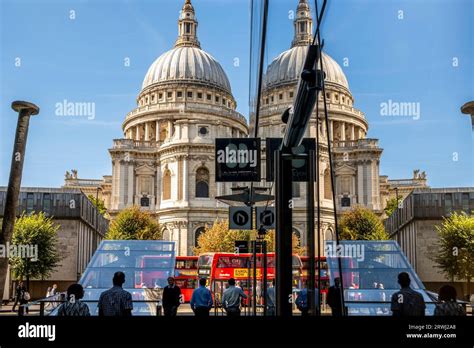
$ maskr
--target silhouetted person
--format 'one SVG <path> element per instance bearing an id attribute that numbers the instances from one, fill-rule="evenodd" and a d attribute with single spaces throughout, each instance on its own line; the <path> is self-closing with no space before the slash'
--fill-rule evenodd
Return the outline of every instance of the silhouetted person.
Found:
<path id="1" fill-rule="evenodd" d="M 119 271 L 114 274 L 113 281 L 113 287 L 110 289 L 101 293 L 99 300 L 98 306 L 99 312 L 99 316 L 131 316 L 133 308 L 132 297 L 130 293 L 122 289 L 122 286 L 125 282 L 125 274 Z"/>
<path id="2" fill-rule="evenodd" d="M 435 316 L 465 316 L 466 314 L 462 306 L 457 303 L 456 299 L 457 295 L 456 290 L 453 286 L 445 285 L 440 288 L 438 296 L 438 301 L 441 302 L 437 304 L 434 313 Z"/>
<path id="3" fill-rule="evenodd" d="M 391 309 L 393 313 L 393 316 L 401 317 L 410 316 L 425 316 L 425 310 L 426 306 L 422 295 L 418 292 L 410 288 L 410 278 L 407 272 L 401 272 L 398 276 L 398 282 L 401 287 L 401 290 L 393 294 L 391 300 Z"/>
<path id="4" fill-rule="evenodd" d="M 179 287 L 175 285 L 175 281 L 173 277 L 168 277 L 168 285 L 164 287 L 163 294 L 163 308 L 165 316 L 176 316 L 178 308 L 180 304 L 181 295 L 181 291 Z"/>
<path id="5" fill-rule="evenodd" d="M 206 278 L 200 278 L 199 283 L 199 287 L 193 291 L 192 297 L 190 302 L 191 308 L 197 317 L 209 317 L 209 312 L 212 307 L 213 303 L 212 295 L 209 289 L 206 288 Z"/>
<path id="6" fill-rule="evenodd" d="M 241 312 L 240 307 L 241 299 L 245 299 L 248 297 L 241 288 L 235 286 L 235 279 L 231 277 L 228 281 L 229 286 L 224 292 L 222 298 L 222 304 L 228 316 L 232 317 L 236 316 L 240 316 Z"/>
<path id="7" fill-rule="evenodd" d="M 90 316 L 90 313 L 88 305 L 81 301 L 84 295 L 84 290 L 81 284 L 73 284 L 68 287 L 67 292 L 67 301 L 61 304 L 58 308 L 57 316 Z"/>
<path id="8" fill-rule="evenodd" d="M 23 305 L 28 303 L 28 302 L 25 295 L 27 291 L 23 281 L 20 281 L 17 286 L 15 290 L 15 301 L 11 311 L 15 311 L 15 308 L 18 303 L 19 305 L 19 311 L 23 311 L 25 307 L 20 307 Z M 28 309 L 26 306 L 26 310 L 28 313 Z"/>
<path id="9" fill-rule="evenodd" d="M 275 279 L 273 279 L 271 285 L 267 290 L 266 299 L 267 311 L 267 315 L 270 316 L 274 316 L 276 313 L 275 298 L 276 300 L 275 287 Z"/>
<path id="10" fill-rule="evenodd" d="M 333 316 L 342 316 L 341 290 L 340 283 L 340 279 L 341 278 L 337 277 L 334 280 L 334 285 L 330 286 L 328 290 L 327 299 L 327 303 L 331 309 L 332 315 Z"/>

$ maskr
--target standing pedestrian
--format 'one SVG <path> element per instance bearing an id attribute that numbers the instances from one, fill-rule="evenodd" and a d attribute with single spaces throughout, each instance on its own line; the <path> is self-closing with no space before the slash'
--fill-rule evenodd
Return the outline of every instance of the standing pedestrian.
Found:
<path id="1" fill-rule="evenodd" d="M 401 272 L 398 276 L 398 282 L 401 286 L 401 290 L 393 294 L 391 300 L 391 308 L 393 315 L 397 317 L 414 316 L 425 316 L 425 309 L 426 307 L 424 299 L 420 293 L 410 288 L 410 278 L 407 272 Z"/>
<path id="2" fill-rule="evenodd" d="M 208 317 L 211 309 L 213 305 L 213 301 L 211 292 L 206 286 L 206 278 L 199 278 L 199 287 L 193 291 L 192 296 L 190 303 L 192 309 L 196 317 Z"/>
<path id="3" fill-rule="evenodd" d="M 331 309 L 332 315 L 333 316 L 342 316 L 341 290 L 340 285 L 340 279 L 341 278 L 337 277 L 334 280 L 334 285 L 328 288 L 327 303 Z"/>
<path id="4" fill-rule="evenodd" d="M 179 287 L 175 283 L 175 279 L 172 277 L 168 277 L 168 285 L 164 287 L 163 293 L 163 297 L 162 301 L 163 305 L 164 313 L 165 316 L 176 316 L 178 308 L 181 303 L 181 291 Z"/>
<path id="5" fill-rule="evenodd" d="M 266 298 L 267 304 L 267 315 L 270 316 L 275 316 L 276 312 L 275 299 L 275 279 L 273 279 L 271 283 L 271 285 L 267 290 Z"/>
<path id="6" fill-rule="evenodd" d="M 84 290 L 81 284 L 73 284 L 68 287 L 67 292 L 67 301 L 61 304 L 58 308 L 57 316 L 90 316 L 89 308 L 88 305 L 81 301 L 84 295 Z"/>
<path id="7" fill-rule="evenodd" d="M 226 312 L 229 317 L 233 317 L 240 316 L 241 312 L 240 307 L 241 299 L 245 299 L 248 297 L 241 288 L 235 286 L 235 279 L 231 277 L 228 281 L 228 288 L 224 292 L 222 298 L 222 303 L 224 308 Z"/>
<path id="8" fill-rule="evenodd" d="M 441 302 L 436 305 L 434 312 L 434 316 L 464 316 L 467 314 L 462 307 L 457 303 L 456 299 L 457 295 L 456 290 L 453 286 L 445 285 L 440 288 L 438 296 L 438 300 Z"/>
<path id="9" fill-rule="evenodd" d="M 122 286 L 125 282 L 125 274 L 119 271 L 114 274 L 113 279 L 113 287 L 110 289 L 101 293 L 98 304 L 99 316 L 131 316 L 133 308 L 132 297 L 130 293 L 124 290 L 123 290 Z"/>

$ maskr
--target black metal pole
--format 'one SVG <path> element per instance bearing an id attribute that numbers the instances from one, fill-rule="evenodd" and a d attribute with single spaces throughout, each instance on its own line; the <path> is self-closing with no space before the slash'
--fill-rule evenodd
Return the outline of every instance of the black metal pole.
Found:
<path id="1" fill-rule="evenodd" d="M 275 253 L 276 261 L 276 312 L 278 316 L 287 317 L 292 317 L 292 303 L 291 299 L 292 293 L 292 209 L 291 205 L 292 195 L 292 174 L 291 155 L 284 154 L 280 149 L 275 152 L 275 163 L 276 197 L 275 203 L 276 207 L 276 249 Z"/>
<path id="2" fill-rule="evenodd" d="M 256 293 L 257 277 L 257 241 L 252 241 L 252 245 L 253 251 L 252 250 L 253 266 L 253 277 L 252 296 L 253 316 L 257 316 L 257 304 L 256 299 L 257 291 Z"/>
<path id="3" fill-rule="evenodd" d="M 316 104 L 316 140 L 315 163 L 315 172 L 317 180 L 316 185 L 316 191 L 317 213 L 317 226 L 316 230 L 317 236 L 317 283 L 319 304 L 318 309 L 318 316 L 321 316 L 322 301 L 321 300 L 321 251 L 321 222 L 320 189 L 320 169 L 319 165 L 320 161 L 320 149 L 319 116 L 319 100 Z"/>
<path id="4" fill-rule="evenodd" d="M 316 315 L 315 286 L 315 226 L 314 222 L 315 218 L 314 213 L 314 180 L 315 176 L 314 159 L 314 151 L 310 150 L 308 154 L 308 172 L 307 195 L 308 222 L 307 223 L 308 250 L 309 262 L 309 277 L 307 286 L 308 296 L 308 307 L 310 311 L 310 315 Z"/>
<path id="5" fill-rule="evenodd" d="M 263 282 L 262 286 L 263 296 L 263 315 L 266 316 L 267 314 L 267 243 L 264 239 L 261 243 L 262 243 L 263 266 Z"/>

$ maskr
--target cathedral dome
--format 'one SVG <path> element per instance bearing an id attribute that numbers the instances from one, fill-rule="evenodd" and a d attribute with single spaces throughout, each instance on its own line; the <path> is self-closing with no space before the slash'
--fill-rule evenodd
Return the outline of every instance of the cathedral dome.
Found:
<path id="1" fill-rule="evenodd" d="M 292 47 L 278 56 L 273 61 L 268 67 L 265 75 L 264 86 L 267 89 L 298 82 L 306 57 L 308 46 L 313 40 L 312 34 L 313 22 L 309 5 L 307 0 L 300 0 L 296 12 L 297 14 L 294 23 L 294 38 L 292 42 Z M 343 71 L 336 61 L 322 51 L 322 58 L 323 68 L 326 74 L 325 81 L 331 83 L 344 87 L 349 90 L 349 85 L 346 77 Z"/>
<path id="2" fill-rule="evenodd" d="M 271 88 L 280 85 L 295 82 L 299 79 L 304 63 L 308 46 L 297 45 L 277 56 L 269 66 L 265 78 L 265 88 Z M 349 85 L 346 76 L 337 62 L 328 55 L 323 52 L 322 55 L 323 68 L 326 75 L 325 81 L 331 83 L 337 84 L 349 89 Z"/>
<path id="3" fill-rule="evenodd" d="M 203 83 L 210 87 L 215 87 L 231 94 L 231 87 L 227 76 L 220 64 L 209 54 L 201 49 L 197 36 L 197 30 L 198 22 L 195 15 L 195 12 L 190 0 L 186 1 L 180 13 L 178 24 L 178 30 L 179 34 L 175 44 L 174 48 L 158 57 L 149 68 L 142 85 L 142 90 L 152 85 L 170 82 L 191 82 Z"/>
<path id="4" fill-rule="evenodd" d="M 179 82 L 183 81 L 190 82 L 202 82 L 208 85 L 222 89 L 230 94 L 231 90 L 230 84 L 226 74 L 220 64 L 209 54 L 198 47 L 194 46 L 178 46 L 158 57 L 148 70 L 143 82 L 142 89 L 156 83 L 171 82 Z"/>

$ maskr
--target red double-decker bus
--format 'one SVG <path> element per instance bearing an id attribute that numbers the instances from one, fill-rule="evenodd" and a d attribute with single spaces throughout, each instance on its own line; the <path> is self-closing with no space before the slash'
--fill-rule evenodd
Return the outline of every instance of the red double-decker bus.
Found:
<path id="1" fill-rule="evenodd" d="M 247 295 L 251 293 L 253 278 L 253 262 L 251 262 L 252 254 L 214 253 L 206 253 L 200 255 L 198 261 L 198 277 L 207 279 L 207 283 L 217 300 L 220 300 L 226 287 L 227 281 L 231 278 L 236 279 L 236 285 L 240 286 Z M 256 271 L 257 286 L 256 290 L 258 298 L 256 302 L 261 302 L 260 297 L 263 279 L 263 254 L 257 254 Z M 293 285 L 296 289 L 301 282 L 302 268 L 301 258 L 295 253 L 292 258 L 293 272 Z M 267 279 L 266 279 L 268 286 L 275 277 L 275 253 L 267 253 Z"/>
<path id="2" fill-rule="evenodd" d="M 320 257 L 320 269 L 321 269 L 320 273 L 321 293 L 327 293 L 329 286 L 330 281 L 329 276 L 328 267 L 326 257 Z M 308 256 L 301 256 L 302 268 L 302 278 L 301 276 L 302 283 L 307 283 L 310 275 L 309 258 Z M 318 274 L 317 276 L 318 268 L 318 257 L 315 257 L 315 286 L 318 287 Z"/>
<path id="3" fill-rule="evenodd" d="M 175 280 L 176 284 L 181 290 L 185 302 L 190 302 L 193 290 L 197 287 L 198 267 L 197 268 L 198 260 L 198 256 L 176 256 L 175 276 Z"/>

